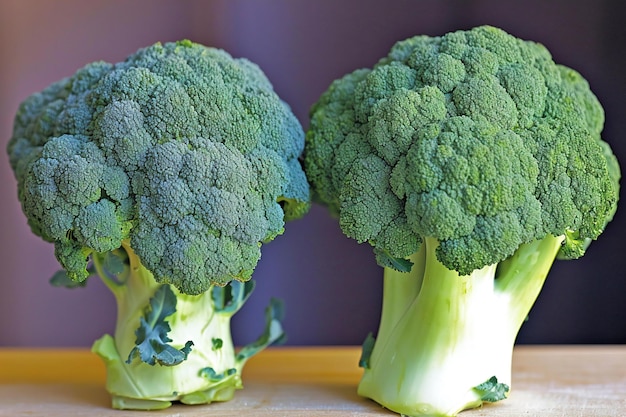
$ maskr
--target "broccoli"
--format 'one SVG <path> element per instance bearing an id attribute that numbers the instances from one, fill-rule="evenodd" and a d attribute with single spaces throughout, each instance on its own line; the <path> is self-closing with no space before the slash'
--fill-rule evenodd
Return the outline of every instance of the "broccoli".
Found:
<path id="1" fill-rule="evenodd" d="M 370 68 L 359 69 L 334 81 L 310 110 L 310 125 L 305 138 L 304 165 L 313 193 L 313 201 L 325 205 L 348 237 L 372 246 L 378 264 L 384 268 L 383 301 L 378 335 L 366 337 L 360 363 L 364 371 L 357 393 L 406 416 L 452 416 L 465 409 L 506 398 L 510 389 L 512 349 L 518 332 L 541 289 L 554 260 L 579 258 L 612 218 L 617 206 L 620 171 L 616 158 L 601 137 L 605 112 L 579 72 L 555 63 L 544 45 L 519 39 L 489 25 L 435 37 L 417 36 L 396 43 L 385 57 Z"/>
<path id="2" fill-rule="evenodd" d="M 273 299 L 266 312 L 267 327 L 258 340 L 236 352 L 230 334 L 230 319 L 248 298 L 254 286 L 251 276 L 260 258 L 261 245 L 283 233 L 285 221 L 301 217 L 309 209 L 309 186 L 298 158 L 304 146 L 304 131 L 288 105 L 280 99 L 259 67 L 244 58 L 235 59 L 226 52 L 186 40 L 144 47 L 117 64 L 94 62 L 26 99 L 18 108 L 8 152 L 18 185 L 18 196 L 33 233 L 54 244 L 56 256 L 64 270 L 52 278 L 52 284 L 81 287 L 92 274 L 100 277 L 116 297 L 118 310 L 114 336 L 106 335 L 94 343 L 92 350 L 102 357 L 107 367 L 107 386 L 114 408 L 143 409 L 167 408 L 173 401 L 193 404 L 229 400 L 242 385 L 241 371 L 246 359 L 266 346 L 285 338 L 281 325 L 282 303 Z"/>

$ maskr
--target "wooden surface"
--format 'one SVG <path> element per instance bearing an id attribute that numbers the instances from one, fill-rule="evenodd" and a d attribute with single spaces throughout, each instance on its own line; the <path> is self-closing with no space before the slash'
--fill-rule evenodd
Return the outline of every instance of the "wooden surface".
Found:
<path id="1" fill-rule="evenodd" d="M 136 412 L 112 410 L 104 387 L 105 371 L 100 359 L 86 350 L 35 350 L 0 349 L 0 416 L 134 416 L 192 416 L 249 417 L 281 416 L 290 417 L 319 416 L 394 416 L 373 402 L 356 396 L 356 387 L 362 371 L 356 366 L 360 352 L 358 348 L 347 347 L 309 348 L 282 347 L 270 349 L 251 359 L 244 371 L 244 389 L 236 393 L 235 399 L 230 402 L 199 406 L 176 405 L 160 412 Z M 516 347 L 514 355 L 514 379 L 510 398 L 502 402 L 462 413 L 462 417 L 492 416 L 505 417 L 539 416 L 544 417 L 599 417 L 626 416 L 626 346 L 536 347 Z"/>

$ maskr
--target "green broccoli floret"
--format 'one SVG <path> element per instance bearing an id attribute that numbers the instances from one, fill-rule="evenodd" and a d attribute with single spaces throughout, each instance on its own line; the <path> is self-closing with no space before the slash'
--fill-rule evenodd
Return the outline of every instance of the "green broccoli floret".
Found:
<path id="1" fill-rule="evenodd" d="M 419 36 L 399 42 L 372 69 L 360 69 L 335 81 L 311 109 L 310 127 L 306 137 L 304 163 L 315 201 L 327 206 L 349 238 L 372 245 L 378 264 L 384 268 L 383 310 L 377 337 L 367 339 L 361 364 L 366 368 L 358 392 L 403 415 L 453 416 L 461 410 L 506 397 L 510 383 L 511 353 L 518 332 L 540 290 L 555 258 L 572 259 L 582 256 L 590 242 L 601 234 L 617 208 L 620 172 L 618 162 L 601 136 L 604 119 L 603 109 L 580 73 L 555 63 L 544 46 L 521 40 L 493 27 L 485 26 L 435 37 Z"/>
<path id="2" fill-rule="evenodd" d="M 114 339 L 107 335 L 93 347 L 106 360 L 109 373 L 107 385 L 117 408 L 160 408 L 175 400 L 194 403 L 228 399 L 241 384 L 240 371 L 248 354 L 235 355 L 228 322 L 254 288 L 249 281 L 260 257 L 260 246 L 283 233 L 285 221 L 303 216 L 309 208 L 309 186 L 298 159 L 304 146 L 304 131 L 286 103 L 279 98 L 261 70 L 247 59 L 235 59 L 225 52 L 187 41 L 145 47 L 118 64 L 95 62 L 23 101 L 18 111 L 7 151 L 18 182 L 18 195 L 32 231 L 55 245 L 55 254 L 67 274 L 55 276 L 54 283 L 80 286 L 92 273 L 100 276 L 117 297 L 118 316 Z M 277 318 L 272 312 L 261 345 L 269 345 L 283 336 Z M 169 312 L 151 317 L 150 308 Z M 278 312 L 275 302 L 268 311 Z"/>

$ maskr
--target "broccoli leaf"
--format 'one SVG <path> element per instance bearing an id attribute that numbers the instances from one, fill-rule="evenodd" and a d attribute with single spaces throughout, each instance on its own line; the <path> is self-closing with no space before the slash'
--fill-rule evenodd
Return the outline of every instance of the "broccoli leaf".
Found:
<path id="1" fill-rule="evenodd" d="M 212 350 L 215 351 L 221 349 L 223 346 L 223 340 L 220 338 L 212 338 Z"/>
<path id="2" fill-rule="evenodd" d="M 266 309 L 265 313 L 266 321 L 266 326 L 264 331 L 258 339 L 242 348 L 237 355 L 237 360 L 244 363 L 245 361 L 270 345 L 282 343 L 286 340 L 286 336 L 283 330 L 281 322 L 284 315 L 284 306 L 281 300 L 274 298 L 272 298 L 269 305 Z"/>
<path id="3" fill-rule="evenodd" d="M 104 256 L 103 263 L 103 267 L 107 273 L 113 275 L 118 276 L 125 272 L 127 266 L 128 258 L 125 251 L 121 250 L 111 252 L 107 252 Z"/>
<path id="4" fill-rule="evenodd" d="M 200 370 L 200 376 L 206 378 L 212 382 L 218 382 L 230 377 L 236 374 L 237 370 L 234 368 L 230 368 L 223 372 L 219 374 L 211 367 L 207 367 Z"/>
<path id="5" fill-rule="evenodd" d="M 508 393 L 510 389 L 508 385 L 503 383 L 498 383 L 497 376 L 492 376 L 491 378 L 475 387 L 474 386 L 474 390 L 481 396 L 481 400 L 487 402 L 496 402 L 501 400 L 506 399 Z"/>
<path id="6" fill-rule="evenodd" d="M 145 311 L 144 316 L 140 318 L 140 325 L 135 332 L 136 338 L 136 345 L 131 351 L 126 362 L 130 364 L 135 357 L 139 357 L 140 360 L 150 365 L 158 364 L 168 366 L 174 366 L 186 360 L 188 355 L 191 351 L 192 341 L 187 341 L 182 349 L 177 349 L 167 343 L 172 341 L 167 335 L 171 329 L 165 318 L 175 313 L 176 309 L 176 297 L 169 285 L 163 285 L 158 288 Z"/>
<path id="7" fill-rule="evenodd" d="M 49 281 L 50 285 L 55 287 L 59 287 L 71 289 L 78 288 L 82 288 L 86 286 L 88 279 L 86 279 L 79 281 L 71 279 L 65 269 L 61 269 L 53 274 Z M 93 265 L 94 264 L 89 264 L 87 268 L 88 278 L 92 276 L 97 274 L 97 272 Z"/>
<path id="8" fill-rule="evenodd" d="M 358 363 L 360 368 L 368 369 L 370 364 L 369 363 L 370 359 L 375 343 L 375 339 L 371 331 L 367 336 L 362 345 L 362 349 L 361 356 Z"/>
<path id="9" fill-rule="evenodd" d="M 59 270 L 51 277 L 49 281 L 52 286 L 57 287 L 61 287 L 70 289 L 77 288 L 86 287 L 87 279 L 79 282 L 71 279 L 67 274 L 65 270 Z"/>
<path id="10" fill-rule="evenodd" d="M 247 300 L 255 288 L 255 282 L 252 280 L 244 282 L 234 280 L 223 286 L 213 286 L 211 295 L 215 306 L 216 311 L 233 315 L 240 309 Z"/>
<path id="11" fill-rule="evenodd" d="M 380 248 L 374 248 L 374 251 L 377 261 L 381 266 L 390 268 L 398 271 L 407 273 L 411 271 L 413 264 L 410 260 L 402 258 L 395 257 L 391 255 L 388 251 Z"/>

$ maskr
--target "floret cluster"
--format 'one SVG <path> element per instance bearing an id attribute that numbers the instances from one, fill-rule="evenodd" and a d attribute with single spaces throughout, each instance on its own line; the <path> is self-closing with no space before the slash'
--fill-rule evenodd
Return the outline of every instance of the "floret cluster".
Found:
<path id="1" fill-rule="evenodd" d="M 33 231 L 55 245 L 57 257 L 72 280 L 81 281 L 88 277 L 87 260 L 90 252 L 106 252 L 119 248 L 126 239 L 158 281 L 173 284 L 184 293 L 200 294 L 216 283 L 222 285 L 236 278 L 249 279 L 260 257 L 260 245 L 282 233 L 285 219 L 301 216 L 308 206 L 308 184 L 298 160 L 304 144 L 302 127 L 286 104 L 280 100 L 262 71 L 247 59 L 235 59 L 223 51 L 182 40 L 177 43 L 157 44 L 139 51 L 118 64 L 98 62 L 86 66 L 73 75 L 28 98 L 19 109 L 9 149 L 10 159 L 19 184 L 19 196 Z"/>

